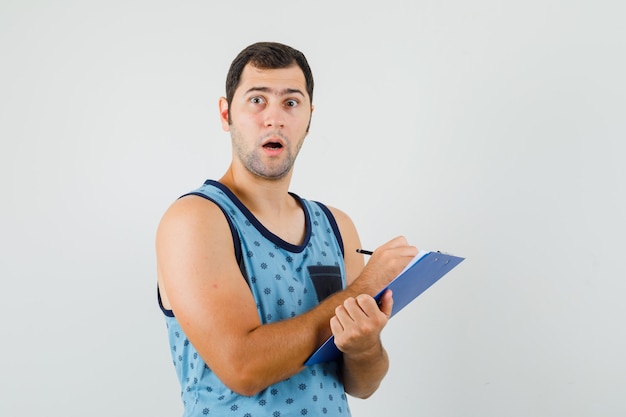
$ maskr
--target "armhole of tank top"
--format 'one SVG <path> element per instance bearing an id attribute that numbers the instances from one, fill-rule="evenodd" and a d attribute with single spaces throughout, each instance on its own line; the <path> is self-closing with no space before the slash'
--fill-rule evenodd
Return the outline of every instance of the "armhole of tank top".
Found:
<path id="1" fill-rule="evenodd" d="M 241 272 L 249 286 L 249 282 L 246 270 L 241 247 L 241 243 L 238 232 L 228 214 L 224 208 L 219 203 L 209 196 L 200 192 L 192 192 L 183 195 L 180 198 L 190 195 L 195 195 L 206 199 L 217 205 L 223 213 L 226 219 L 230 229 L 233 242 L 236 259 Z M 162 301 L 159 288 L 157 284 L 157 297 L 159 306 L 166 317 L 174 317 L 174 314 L 172 310 L 165 309 L 162 303 Z"/>
<path id="2" fill-rule="evenodd" d="M 317 201 L 314 202 L 322 209 L 329 221 L 341 250 L 343 256 L 345 259 L 345 254 L 343 242 L 336 219 L 326 205 Z"/>

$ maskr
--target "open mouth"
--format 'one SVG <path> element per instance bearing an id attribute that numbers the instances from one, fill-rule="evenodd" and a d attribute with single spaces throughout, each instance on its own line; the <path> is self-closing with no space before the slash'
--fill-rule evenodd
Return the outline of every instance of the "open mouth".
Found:
<path id="1" fill-rule="evenodd" d="M 264 148 L 273 149 L 279 149 L 283 147 L 281 143 L 275 142 L 269 142 L 263 145 Z"/>

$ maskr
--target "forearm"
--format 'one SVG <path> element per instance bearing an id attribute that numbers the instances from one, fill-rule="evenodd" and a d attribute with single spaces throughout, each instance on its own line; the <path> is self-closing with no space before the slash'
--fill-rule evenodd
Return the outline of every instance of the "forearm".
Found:
<path id="1" fill-rule="evenodd" d="M 345 391 L 349 394 L 354 397 L 365 399 L 372 395 L 378 388 L 382 380 L 387 373 L 389 366 L 389 361 L 387 353 L 381 343 L 373 351 L 362 354 L 357 357 L 349 355 L 344 355 L 343 366 L 343 379 Z"/>
<path id="2" fill-rule="evenodd" d="M 199 351 L 208 364 L 230 388 L 245 395 L 252 395 L 268 386 L 292 376 L 304 369 L 303 364 L 310 354 L 331 335 L 329 320 L 334 314 L 335 308 L 347 298 L 355 295 L 362 290 L 357 284 L 329 297 L 313 309 L 299 316 L 286 320 L 258 326 L 237 336 L 233 335 L 227 340 L 223 340 L 218 352 L 214 351 L 215 345 L 209 340 L 199 343 Z M 203 346 L 213 346 L 210 352 L 201 350 Z M 255 355 L 249 355 L 253 350 Z"/>

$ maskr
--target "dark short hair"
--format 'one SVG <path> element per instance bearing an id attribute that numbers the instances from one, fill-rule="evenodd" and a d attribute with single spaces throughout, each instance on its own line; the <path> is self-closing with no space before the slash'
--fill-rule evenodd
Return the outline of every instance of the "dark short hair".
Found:
<path id="1" fill-rule="evenodd" d="M 229 120 L 230 118 L 230 108 L 235 91 L 240 83 L 241 75 L 246 65 L 250 64 L 255 67 L 261 69 L 278 69 L 290 67 L 295 64 L 298 65 L 303 72 L 306 83 L 306 89 L 312 104 L 314 83 L 312 73 L 307 61 L 303 53 L 289 46 L 280 43 L 272 42 L 259 42 L 251 45 L 242 50 L 232 62 L 226 78 L 226 97 L 229 108 Z"/>

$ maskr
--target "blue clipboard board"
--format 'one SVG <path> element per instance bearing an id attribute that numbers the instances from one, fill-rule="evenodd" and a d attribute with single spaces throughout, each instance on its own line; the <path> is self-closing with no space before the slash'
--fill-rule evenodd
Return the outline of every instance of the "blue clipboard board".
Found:
<path id="1" fill-rule="evenodd" d="M 463 258 L 439 252 L 421 252 L 414 259 L 402 272 L 373 298 L 378 302 L 387 289 L 392 289 L 394 302 L 391 314 L 391 318 L 466 258 Z M 333 335 L 308 358 L 304 365 L 306 366 L 339 359 L 342 354 L 334 343 L 334 336 Z"/>

